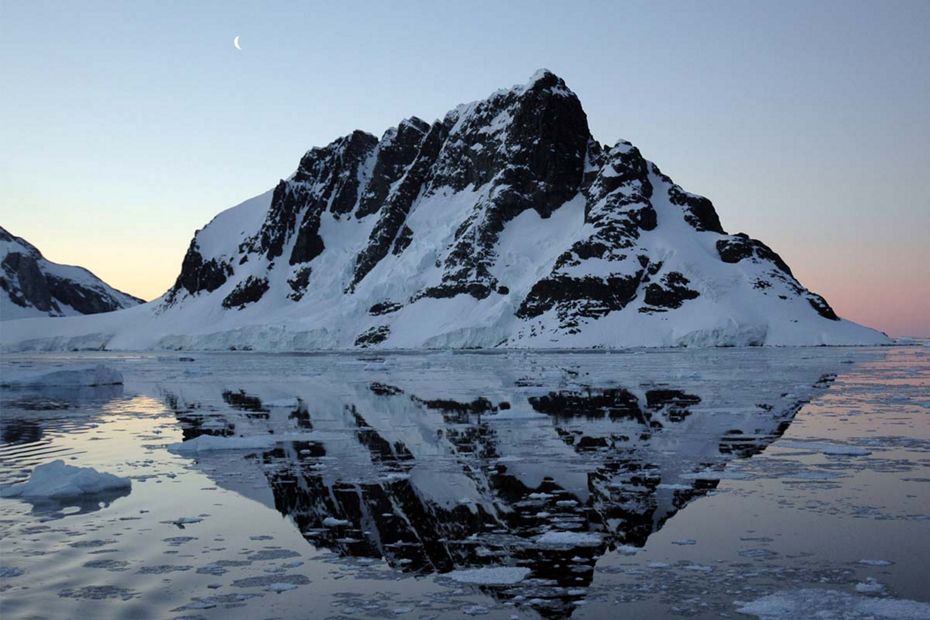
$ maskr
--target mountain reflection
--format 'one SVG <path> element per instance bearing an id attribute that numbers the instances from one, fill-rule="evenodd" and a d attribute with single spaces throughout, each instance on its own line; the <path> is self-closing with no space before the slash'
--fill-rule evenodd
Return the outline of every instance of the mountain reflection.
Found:
<path id="1" fill-rule="evenodd" d="M 797 411 L 815 390 L 825 388 L 831 379 L 817 363 L 771 374 L 757 367 L 730 368 L 717 374 L 704 372 L 706 360 L 698 358 L 694 368 L 637 367 L 632 356 L 616 362 L 591 356 L 554 367 L 511 356 L 450 357 L 428 363 L 365 361 L 329 368 L 301 378 L 246 381 L 232 388 L 219 382 L 163 388 L 166 402 L 175 410 L 187 441 L 202 436 L 287 435 L 273 449 L 200 453 L 198 460 L 223 487 L 240 489 L 243 475 L 263 478 L 270 491 L 267 501 L 293 521 L 308 542 L 349 557 L 384 558 L 395 570 L 423 574 L 506 565 L 530 570 L 518 583 L 481 586 L 498 598 L 519 600 L 547 617 L 567 617 L 585 595 L 599 557 L 622 546 L 639 547 L 677 511 L 716 486 L 727 461 L 760 452 L 785 431 Z"/>

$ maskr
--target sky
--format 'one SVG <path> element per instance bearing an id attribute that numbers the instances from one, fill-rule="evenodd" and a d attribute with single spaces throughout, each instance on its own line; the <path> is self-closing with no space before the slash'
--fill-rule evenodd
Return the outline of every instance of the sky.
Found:
<path id="1" fill-rule="evenodd" d="M 595 137 L 604 144 L 627 138 L 685 189 L 711 198 L 726 229 L 760 238 L 782 255 L 803 285 L 825 296 L 841 316 L 899 335 L 930 336 L 930 11 L 926 0 L 731 2 L 554 2 L 545 0 L 496 2 L 249 2 L 0 0 L 0 224 L 37 246 L 50 260 L 85 266 L 114 286 L 149 300 L 172 285 L 194 232 L 220 211 L 264 191 L 292 173 L 303 152 L 359 128 L 379 135 L 405 117 L 439 118 L 456 105 L 527 80 L 541 66 L 556 72 L 579 95 Z"/>

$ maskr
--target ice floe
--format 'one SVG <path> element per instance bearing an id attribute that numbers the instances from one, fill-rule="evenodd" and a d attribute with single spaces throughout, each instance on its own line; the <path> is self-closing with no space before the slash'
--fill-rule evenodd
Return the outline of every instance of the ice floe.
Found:
<path id="1" fill-rule="evenodd" d="M 61 459 L 35 467 L 28 481 L 0 489 L 0 497 L 16 497 L 24 499 L 64 499 L 131 489 L 131 480 L 107 473 L 99 472 L 91 467 L 78 467 L 67 465 Z"/>
<path id="2" fill-rule="evenodd" d="M 530 574 L 530 568 L 522 567 L 500 566 L 498 567 L 485 567 L 473 569 L 466 569 L 451 571 L 443 576 L 459 583 L 486 585 L 511 585 L 520 582 Z"/>
<path id="3" fill-rule="evenodd" d="M 14 374 L 10 376 L 9 370 L 5 372 L 6 376 L 0 381 L 0 385 L 7 387 L 90 387 L 123 384 L 123 376 L 119 371 L 101 364 L 62 369 L 50 372 Z"/>

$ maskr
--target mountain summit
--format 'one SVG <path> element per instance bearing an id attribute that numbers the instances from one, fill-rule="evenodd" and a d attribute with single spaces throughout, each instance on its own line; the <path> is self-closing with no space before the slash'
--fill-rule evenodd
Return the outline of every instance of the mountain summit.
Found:
<path id="1" fill-rule="evenodd" d="M 365 347 L 578 347 L 860 344 L 886 342 L 882 334 L 839 318 L 823 298 L 802 286 L 782 259 L 761 241 L 725 232 L 710 200 L 683 190 L 626 140 L 607 147 L 593 139 L 580 100 L 557 75 L 542 69 L 526 83 L 459 107 L 432 123 L 411 116 L 379 138 L 359 130 L 303 155 L 295 172 L 267 192 L 219 214 L 193 237 L 175 285 L 160 299 L 114 320 L 70 320 L 55 342 L 121 348 L 163 348 L 295 350 Z M 4 335 L 5 346 L 34 346 L 45 329 L 23 324 L 12 336 Z"/>

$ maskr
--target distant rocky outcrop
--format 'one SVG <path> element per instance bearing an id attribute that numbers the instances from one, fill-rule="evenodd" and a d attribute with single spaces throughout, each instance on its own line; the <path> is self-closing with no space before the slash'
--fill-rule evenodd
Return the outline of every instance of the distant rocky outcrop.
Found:
<path id="1" fill-rule="evenodd" d="M 21 318 L 47 316 L 54 317 L 78 314 L 92 314 L 112 311 L 140 304 L 142 300 L 114 289 L 85 269 L 79 267 L 60 265 L 44 258 L 40 251 L 23 239 L 12 235 L 0 226 L 0 268 L 0 313 L 2 320 Z"/>

